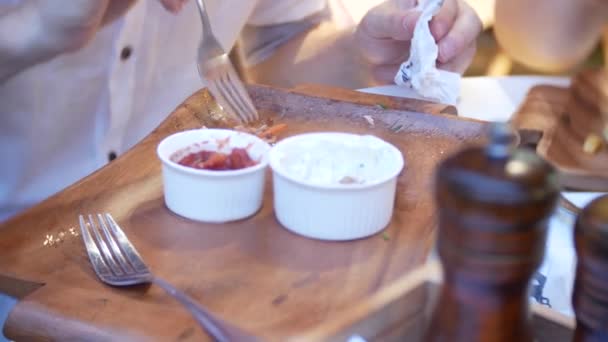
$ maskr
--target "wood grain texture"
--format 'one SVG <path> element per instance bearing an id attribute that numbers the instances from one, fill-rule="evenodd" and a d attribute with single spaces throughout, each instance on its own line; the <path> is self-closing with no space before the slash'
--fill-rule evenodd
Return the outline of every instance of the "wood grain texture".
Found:
<path id="1" fill-rule="evenodd" d="M 279 341 L 305 332 L 323 322 L 336 318 L 342 310 L 373 294 L 425 261 L 434 237 L 435 222 L 431 197 L 433 170 L 440 160 L 465 144 L 477 142 L 484 131 L 484 123 L 436 113 L 424 114 L 332 99 L 330 90 L 320 97 L 260 86 L 251 86 L 251 95 L 262 116 L 289 124 L 287 136 L 303 132 L 333 130 L 376 134 L 399 147 L 406 157 L 406 167 L 399 179 L 395 215 L 383 238 L 380 234 L 363 240 L 335 243 L 306 239 L 281 228 L 274 218 L 269 178 L 263 209 L 250 219 L 223 225 L 204 224 L 189 221 L 170 213 L 163 203 L 160 164 L 154 151 L 161 139 L 174 132 L 191 128 L 225 126 L 229 124 L 219 115 L 208 92 L 200 91 L 185 101 L 155 130 L 131 150 L 95 173 L 0 226 L 0 274 L 44 285 L 23 298 L 10 315 L 5 330 L 6 336 L 25 339 L 64 340 L 70 336 L 88 340 L 119 340 L 126 335 L 133 335 L 144 340 L 175 341 L 201 341 L 207 338 L 186 311 L 157 287 L 112 288 L 101 283 L 92 270 L 80 236 L 67 236 L 63 242 L 50 247 L 42 245 L 46 236 L 77 227 L 78 213 L 108 212 L 113 215 L 155 273 L 186 292 L 218 316 L 266 340 Z M 363 115 L 373 116 L 375 123 L 372 128 Z M 15 284 L 0 284 L 0 289 L 12 289 Z M 388 130 L 399 126 L 399 133 Z"/>
<path id="2" fill-rule="evenodd" d="M 577 261 L 576 276 L 572 300 L 573 307 L 576 314 L 577 323 L 574 341 L 598 342 L 608 340 L 608 194 L 594 200 L 583 209 L 576 222 L 574 236 Z"/>
<path id="3" fill-rule="evenodd" d="M 571 88 L 565 88 L 543 85 L 532 88 L 525 100 L 512 119 L 513 125 L 521 130 L 523 143 L 536 145 L 536 150 L 538 154 L 553 164 L 559 170 L 563 186 L 574 190 L 591 191 L 608 191 L 608 148 L 606 144 L 597 154 L 588 154 L 583 152 L 583 145 L 586 138 L 590 133 L 601 134 L 602 129 L 608 124 L 608 76 L 604 70 L 588 70 L 573 77 Z"/>
<path id="4" fill-rule="evenodd" d="M 288 342 L 306 342 L 311 341 L 334 342 L 346 342 L 350 336 L 357 335 L 364 337 L 368 341 L 376 341 L 389 342 L 396 341 L 419 342 L 426 341 L 423 337 L 429 322 L 430 314 L 438 298 L 439 290 L 443 280 L 440 263 L 436 261 L 431 261 L 401 277 L 378 292 L 347 308 L 338 316 L 321 324 L 304 334 L 291 338 Z M 537 342 L 568 342 L 572 341 L 575 324 L 574 319 L 544 306 L 533 303 L 531 307 L 534 336 Z"/>
<path id="5" fill-rule="evenodd" d="M 366 105 L 374 105 L 388 108 L 421 112 L 426 113 L 457 114 L 457 110 L 455 106 L 424 101 L 422 100 L 388 96 L 360 92 L 342 88 L 335 88 L 324 85 L 314 84 L 301 84 L 294 89 L 299 93 L 306 94 L 313 96 L 326 96 L 326 94 L 331 94 L 331 98 L 338 100 L 346 101 Z"/>

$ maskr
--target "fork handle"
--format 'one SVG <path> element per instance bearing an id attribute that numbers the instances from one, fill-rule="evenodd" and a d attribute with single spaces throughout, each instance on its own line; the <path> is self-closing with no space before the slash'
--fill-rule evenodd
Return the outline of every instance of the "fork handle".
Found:
<path id="1" fill-rule="evenodd" d="M 214 36 L 213 33 L 211 26 L 210 19 L 208 13 L 208 11 L 205 5 L 204 0 L 196 0 L 197 6 L 202 20 L 203 30 L 203 35 L 206 36 Z"/>
<path id="2" fill-rule="evenodd" d="M 153 277 L 152 282 L 160 287 L 186 307 L 186 308 L 192 315 L 199 324 L 209 334 L 218 342 L 231 342 L 227 334 L 221 326 L 222 324 L 215 319 L 210 313 L 201 307 L 190 297 L 167 282 L 159 278 Z"/>

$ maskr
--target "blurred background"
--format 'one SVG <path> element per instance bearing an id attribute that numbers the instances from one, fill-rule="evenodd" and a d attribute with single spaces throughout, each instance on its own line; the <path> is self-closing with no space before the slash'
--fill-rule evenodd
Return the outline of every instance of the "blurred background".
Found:
<path id="1" fill-rule="evenodd" d="M 353 48 L 353 44 L 340 36 L 344 31 L 352 30 L 370 8 L 382 2 L 384 0 L 328 0 L 331 11 L 331 18 L 324 21 L 306 34 L 289 43 L 294 46 L 289 54 L 279 53 L 261 64 L 245 68 L 244 78 L 254 82 L 285 87 L 292 87 L 302 83 L 317 83 L 349 88 L 362 88 L 372 85 L 369 76 L 362 73 L 356 62 L 357 53 Z M 493 31 L 495 0 L 465 0 L 475 9 L 483 24 L 484 30 L 478 39 L 477 52 L 472 64 L 466 72 L 465 76 L 547 75 L 560 76 L 570 76 L 582 68 L 606 65 L 600 41 L 591 55 L 574 69 L 550 73 L 530 68 L 516 62 L 501 50 Z M 539 20 L 539 28 L 544 29 L 543 22 Z M 603 45 L 608 45 L 606 37 Z M 547 27 L 549 31 L 554 29 Z"/>
<path id="2" fill-rule="evenodd" d="M 464 75 L 467 76 L 500 76 L 524 74 L 557 75 L 567 76 L 571 75 L 582 68 L 591 67 L 598 67 L 604 65 L 604 56 L 601 45 L 599 42 L 593 54 L 581 65 L 574 69 L 565 71 L 558 73 L 546 73 L 528 68 L 527 67 L 512 60 L 509 56 L 502 52 L 495 38 L 493 30 L 494 12 L 494 0 L 466 0 L 476 11 L 483 22 L 484 30 L 478 39 L 477 54 L 472 64 Z"/>

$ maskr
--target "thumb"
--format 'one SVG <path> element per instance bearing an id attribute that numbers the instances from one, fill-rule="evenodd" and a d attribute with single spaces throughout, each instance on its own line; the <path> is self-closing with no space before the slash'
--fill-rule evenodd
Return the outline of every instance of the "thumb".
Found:
<path id="1" fill-rule="evenodd" d="M 360 24 L 362 32 L 372 38 L 379 39 L 391 39 L 405 41 L 411 40 L 413 35 L 415 24 L 421 13 L 413 9 L 407 10 L 402 10 L 388 7 L 383 4 L 372 9 L 365 15 Z"/>

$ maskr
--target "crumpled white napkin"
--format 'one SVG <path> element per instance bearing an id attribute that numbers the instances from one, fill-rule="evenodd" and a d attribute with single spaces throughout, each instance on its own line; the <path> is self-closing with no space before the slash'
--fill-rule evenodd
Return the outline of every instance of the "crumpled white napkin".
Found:
<path id="1" fill-rule="evenodd" d="M 402 64 L 394 79 L 395 83 L 402 86 L 407 86 L 414 89 L 419 95 L 427 99 L 445 104 L 456 105 L 460 92 L 460 74 L 438 69 L 436 67 L 436 62 L 438 55 L 438 47 L 430 31 L 429 23 L 432 18 L 439 10 L 443 4 L 444 0 L 419 0 L 418 5 L 416 8 L 421 14 L 416 24 L 413 35 L 410 48 L 410 55 L 407 61 Z"/>

